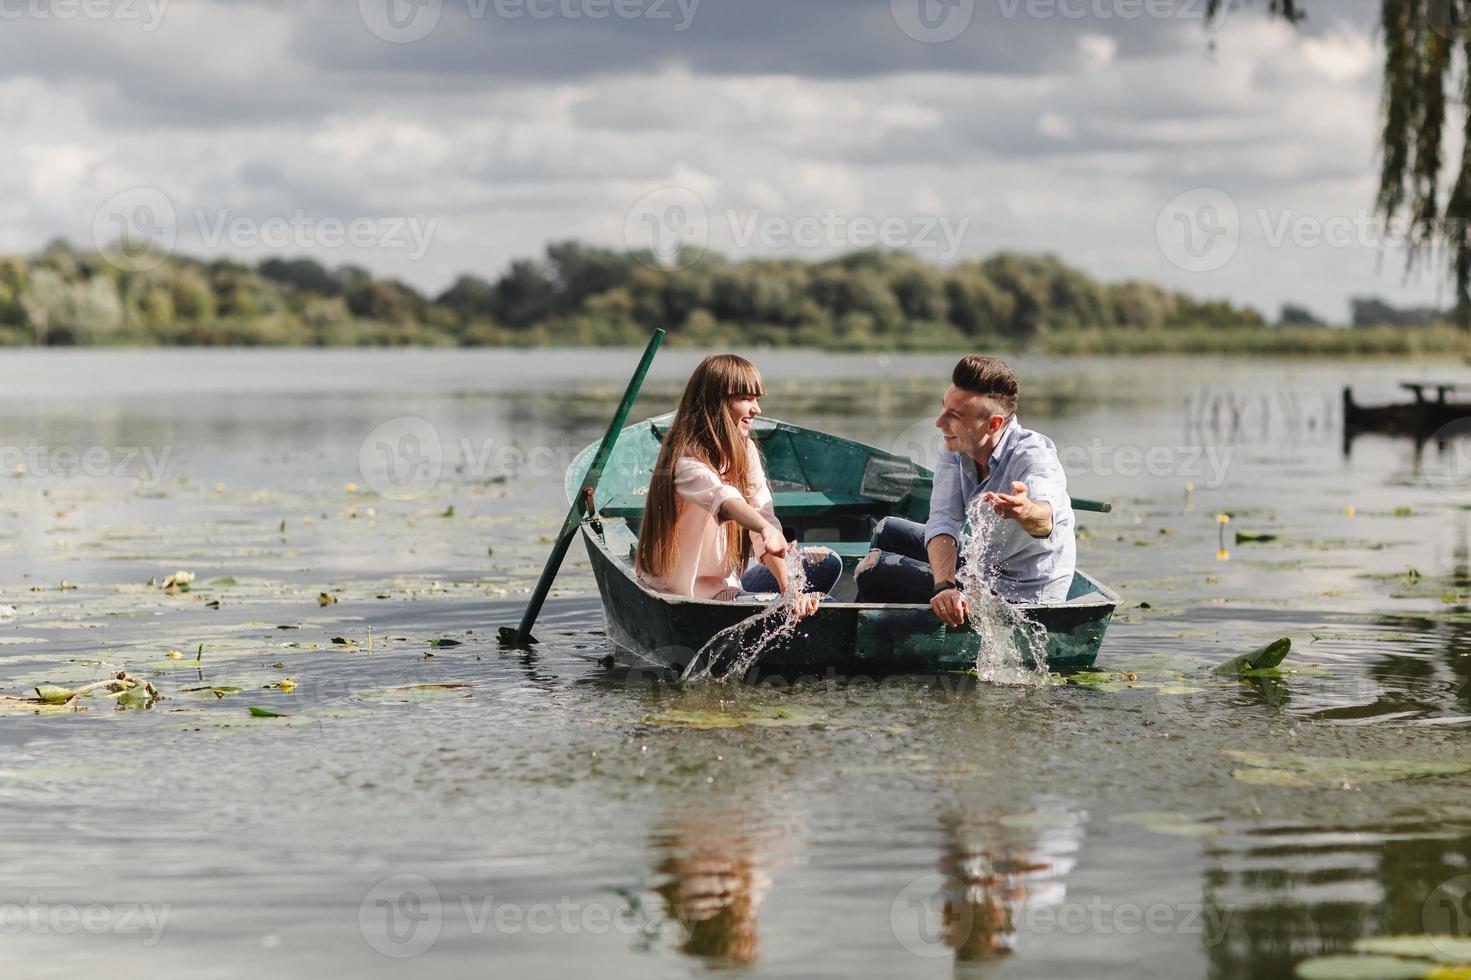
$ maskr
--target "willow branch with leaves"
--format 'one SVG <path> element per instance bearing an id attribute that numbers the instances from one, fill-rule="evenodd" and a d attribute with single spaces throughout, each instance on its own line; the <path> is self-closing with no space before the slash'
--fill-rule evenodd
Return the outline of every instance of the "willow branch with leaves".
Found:
<path id="1" fill-rule="evenodd" d="M 1406 218 L 1409 230 L 1407 272 L 1426 257 L 1448 262 L 1456 285 L 1456 318 L 1463 327 L 1471 326 L 1471 146 L 1471 0 L 1382 0 L 1380 25 L 1386 49 L 1382 90 L 1381 169 L 1376 211 L 1385 224 Z M 1456 98 L 1466 113 L 1459 164 L 1453 178 L 1447 173 L 1442 154 L 1449 89 L 1460 77 Z M 1295 24 L 1307 15 L 1300 0 L 1271 0 L 1268 11 Z M 1211 22 L 1218 22 L 1233 5 L 1233 0 L 1208 0 L 1207 9 Z M 1444 207 L 1440 202 L 1443 185 L 1450 184 Z"/>

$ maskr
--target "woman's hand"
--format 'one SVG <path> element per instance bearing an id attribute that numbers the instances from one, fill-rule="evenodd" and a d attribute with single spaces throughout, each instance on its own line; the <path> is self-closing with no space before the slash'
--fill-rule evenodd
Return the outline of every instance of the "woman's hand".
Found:
<path id="1" fill-rule="evenodd" d="M 761 541 L 765 553 L 777 558 L 785 558 L 788 544 L 781 529 L 767 523 L 760 532 Z"/>
<path id="2" fill-rule="evenodd" d="M 817 593 L 804 593 L 796 597 L 793 607 L 792 617 L 797 620 L 805 619 L 815 613 L 820 607 L 822 596 Z"/>

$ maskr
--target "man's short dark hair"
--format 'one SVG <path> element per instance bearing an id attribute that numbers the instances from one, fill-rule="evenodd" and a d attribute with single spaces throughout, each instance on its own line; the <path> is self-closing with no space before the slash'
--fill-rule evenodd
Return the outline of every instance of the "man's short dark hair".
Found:
<path id="1" fill-rule="evenodd" d="M 954 369 L 951 382 L 958 388 L 990 399 L 999 409 L 1001 414 L 1010 417 L 1016 413 L 1020 382 L 1005 360 L 992 356 L 972 354 L 961 359 Z"/>

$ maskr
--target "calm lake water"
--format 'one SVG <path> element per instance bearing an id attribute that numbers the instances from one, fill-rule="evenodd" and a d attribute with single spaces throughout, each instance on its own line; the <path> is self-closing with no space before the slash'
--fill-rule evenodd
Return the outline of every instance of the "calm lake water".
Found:
<path id="1" fill-rule="evenodd" d="M 1019 690 L 928 678 L 681 687 L 602 669 L 601 611 L 584 553 L 572 551 L 529 654 L 498 649 L 495 627 L 515 622 L 566 507 L 561 476 L 573 453 L 600 436 L 637 351 L 7 352 L 0 407 L 0 899 L 0 967 L 7 976 L 234 977 L 241 975 L 687 977 L 723 966 L 766 977 L 1288 976 L 1300 962 L 1381 935 L 1470 932 L 1471 754 L 1471 485 L 1453 452 L 1379 436 L 1343 444 L 1338 405 L 1344 383 L 1366 402 L 1396 397 L 1396 381 L 1464 375 L 1455 367 L 1248 361 L 1015 359 L 1024 387 L 1020 417 L 1061 446 L 1075 495 L 1113 500 L 1114 513 L 1082 515 L 1079 563 L 1124 596 L 1090 684 Z M 932 452 L 930 419 L 954 358 L 752 354 L 769 379 L 765 413 L 904 452 Z M 150 679 L 166 697 L 147 710 L 120 710 L 99 694 L 77 711 L 35 708 L 34 687 L 101 681 L 120 668 Z M 1282 676 L 1221 681 L 1208 668 L 1284 635 L 1294 643 Z M 669 410 L 697 354 L 661 353 L 635 417 Z M 194 574 L 187 593 L 158 587 L 176 571 Z"/>

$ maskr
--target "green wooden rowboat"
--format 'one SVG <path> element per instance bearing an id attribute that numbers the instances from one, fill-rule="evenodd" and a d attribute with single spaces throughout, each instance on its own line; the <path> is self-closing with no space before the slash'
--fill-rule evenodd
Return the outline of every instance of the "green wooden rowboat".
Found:
<path id="1" fill-rule="evenodd" d="M 616 661 L 628 665 L 680 671 L 716 633 L 760 612 L 759 606 L 672 596 L 652 591 L 635 577 L 632 556 L 644 500 L 663 436 L 673 416 L 664 415 L 624 429 L 609 460 L 581 530 L 601 597 Z M 905 457 L 803 427 L 761 417 L 751 432 L 760 445 L 775 499 L 775 510 L 790 539 L 834 549 L 844 560 L 846 573 L 836 595 L 852 594 L 851 571 L 867 551 L 873 520 L 891 515 L 922 521 L 927 517 L 933 473 Z M 773 644 L 759 660 L 763 672 L 854 675 L 967 670 L 975 665 L 980 637 L 969 628 L 951 629 L 939 622 L 927 605 L 873 604 L 827 601 L 815 615 L 804 621 L 791 639 Z M 1017 607 L 1048 632 L 1048 666 L 1057 670 L 1092 666 L 1119 597 L 1083 572 L 1076 572 L 1066 603 Z M 597 447 L 596 442 L 579 454 L 566 475 L 568 497 L 576 494 Z M 1074 503 L 1103 511 L 1108 505 Z"/>

